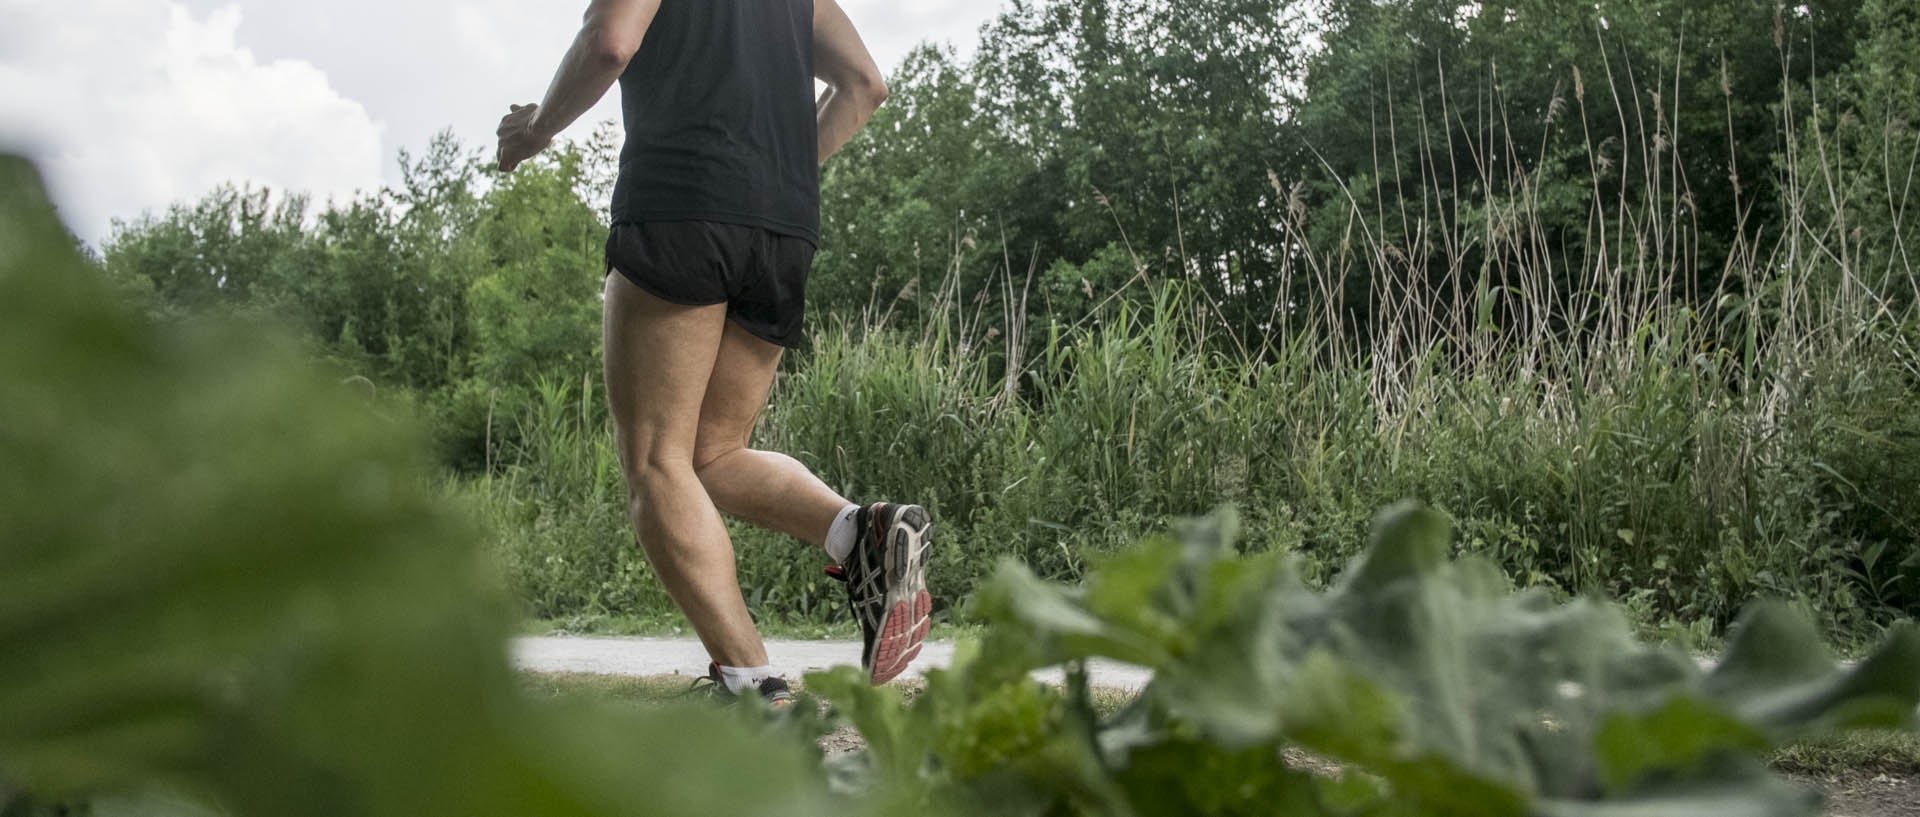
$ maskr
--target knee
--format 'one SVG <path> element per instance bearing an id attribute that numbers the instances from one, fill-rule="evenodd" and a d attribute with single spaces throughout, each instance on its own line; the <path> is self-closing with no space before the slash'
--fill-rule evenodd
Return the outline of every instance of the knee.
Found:
<path id="1" fill-rule="evenodd" d="M 690 461 L 683 457 L 648 456 L 632 458 L 625 466 L 630 510 L 636 513 L 645 513 L 665 496 L 669 495 L 695 478 Z"/>
<path id="2" fill-rule="evenodd" d="M 738 454 L 745 450 L 744 445 L 736 444 L 696 448 L 691 463 L 693 473 L 703 486 L 710 488 L 729 462 Z"/>

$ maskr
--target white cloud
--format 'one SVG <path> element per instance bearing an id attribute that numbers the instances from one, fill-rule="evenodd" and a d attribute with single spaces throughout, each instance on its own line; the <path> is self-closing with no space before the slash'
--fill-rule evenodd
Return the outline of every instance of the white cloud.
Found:
<path id="1" fill-rule="evenodd" d="M 262 62 L 235 39 L 242 22 L 240 7 L 230 5 L 200 16 L 179 3 L 148 0 L 0 0 L 0 15 L 16 35 L 0 41 L 0 143 L 23 148 L 40 163 L 71 226 L 89 242 L 106 237 L 110 221 L 197 197 L 225 181 L 339 197 L 379 185 L 383 166 L 382 126 L 359 104 L 333 89 L 326 74 L 309 62 L 289 58 Z"/>
<path id="2" fill-rule="evenodd" d="M 950 43 L 963 57 L 970 55 L 977 43 L 979 27 L 999 14 L 1006 5 L 1002 2 L 983 2 L 979 0 L 918 0 L 914 3 L 895 0 L 841 0 L 841 4 L 860 31 L 870 50 L 884 69 L 893 71 L 915 46 L 928 41 Z"/>
<path id="3" fill-rule="evenodd" d="M 333 0 L 323 3 L 288 3 L 283 0 L 182 0 L 191 7 L 210 9 L 221 3 L 238 3 L 247 13 L 239 38 L 261 55 L 306 60 L 326 70 L 338 90 L 364 103 L 388 128 L 384 145 L 389 179 L 398 178 L 392 160 L 397 149 L 420 150 L 434 133 L 449 126 L 467 146 L 490 148 L 493 129 L 510 104 L 538 100 L 580 24 L 589 0 Z M 891 70 L 921 41 L 952 41 L 969 54 L 980 25 L 1004 8 L 1004 0 L 840 0 L 882 67 Z M 568 134 L 585 137 L 596 123 L 620 116 L 615 92 Z"/>
<path id="4" fill-rule="evenodd" d="M 335 0 L 295 3 L 279 0 L 0 0 L 0 147 L 26 145 L 53 181 L 70 223 L 89 241 L 104 237 L 110 221 L 197 197 L 219 182 L 233 180 L 335 196 L 397 180 L 397 150 L 422 150 L 434 133 L 449 126 L 467 147 L 490 150 L 493 128 L 510 103 L 537 101 L 578 27 L 588 0 Z M 979 25 L 1004 7 L 1002 0 L 840 0 L 882 67 L 891 71 L 919 41 L 949 41 L 969 54 Z M 616 91 L 567 134 L 584 138 L 596 123 L 619 116 Z"/>

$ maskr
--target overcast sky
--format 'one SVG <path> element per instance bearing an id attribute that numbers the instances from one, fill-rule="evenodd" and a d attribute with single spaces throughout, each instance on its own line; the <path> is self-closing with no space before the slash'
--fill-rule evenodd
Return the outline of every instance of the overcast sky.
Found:
<path id="1" fill-rule="evenodd" d="M 396 150 L 422 148 L 436 131 L 450 126 L 470 146 L 484 144 L 509 103 L 538 100 L 577 27 L 588 0 L 332 0 L 292 3 L 281 0 L 0 0 L 0 142 L 0 149 L 26 152 L 39 162 L 71 227 L 90 243 L 106 237 L 111 222 L 196 197 L 225 180 L 341 198 L 397 179 Z M 916 43 L 941 40 L 969 53 L 980 25 L 997 13 L 1002 0 L 841 0 L 884 69 L 891 71 Z M 585 136 L 596 121 L 618 117 L 613 95 L 567 135 Z"/>

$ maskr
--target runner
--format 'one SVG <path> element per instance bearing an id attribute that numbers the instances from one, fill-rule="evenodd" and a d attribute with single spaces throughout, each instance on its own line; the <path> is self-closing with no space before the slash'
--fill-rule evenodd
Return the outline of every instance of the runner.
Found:
<path id="1" fill-rule="evenodd" d="M 847 16 L 834 0 L 595 0 L 541 104 L 514 105 L 499 126 L 499 169 L 507 173 L 542 150 L 619 81 L 627 136 L 611 205 L 604 307 L 605 377 L 637 540 L 672 598 L 687 616 L 712 659 L 708 674 L 729 694 L 757 693 L 776 705 L 792 700 L 787 685 L 773 669 L 740 591 L 733 549 L 720 512 L 822 547 L 834 562 L 828 573 L 847 583 L 851 608 L 864 633 L 863 665 L 875 684 L 892 680 L 917 655 L 930 623 L 924 566 L 933 527 L 920 506 L 885 503 L 858 506 L 837 494 L 792 457 L 746 447 L 784 351 L 802 344 L 804 288 L 818 240 L 818 168 L 862 127 L 888 94 L 882 76 Z M 816 76 L 828 89 L 815 99 Z"/>

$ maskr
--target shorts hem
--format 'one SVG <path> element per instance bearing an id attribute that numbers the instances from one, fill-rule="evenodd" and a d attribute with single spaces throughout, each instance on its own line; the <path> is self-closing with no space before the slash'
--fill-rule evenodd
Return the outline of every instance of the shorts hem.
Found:
<path id="1" fill-rule="evenodd" d="M 804 334 L 799 334 L 790 338 L 780 338 L 761 328 L 750 324 L 733 310 L 728 300 L 701 301 L 679 297 L 664 293 L 650 283 L 638 280 L 624 269 L 610 264 L 606 274 L 620 273 L 625 280 L 656 298 L 679 306 L 696 307 L 727 305 L 726 320 L 736 325 L 757 339 L 788 350 L 798 350 L 805 345 Z"/>
<path id="2" fill-rule="evenodd" d="M 617 272 L 630 283 L 657 298 L 681 306 L 696 307 L 720 305 L 730 303 L 726 297 L 713 300 L 704 300 L 688 298 L 667 293 L 651 282 L 643 280 L 634 273 L 616 264 L 608 264 L 606 273 L 602 276 Z"/>
<path id="3" fill-rule="evenodd" d="M 803 348 L 805 339 L 803 335 L 796 334 L 795 338 L 781 339 L 773 337 L 768 333 L 748 324 L 729 310 L 727 320 L 756 338 L 773 345 L 789 350 L 797 350 Z"/>

